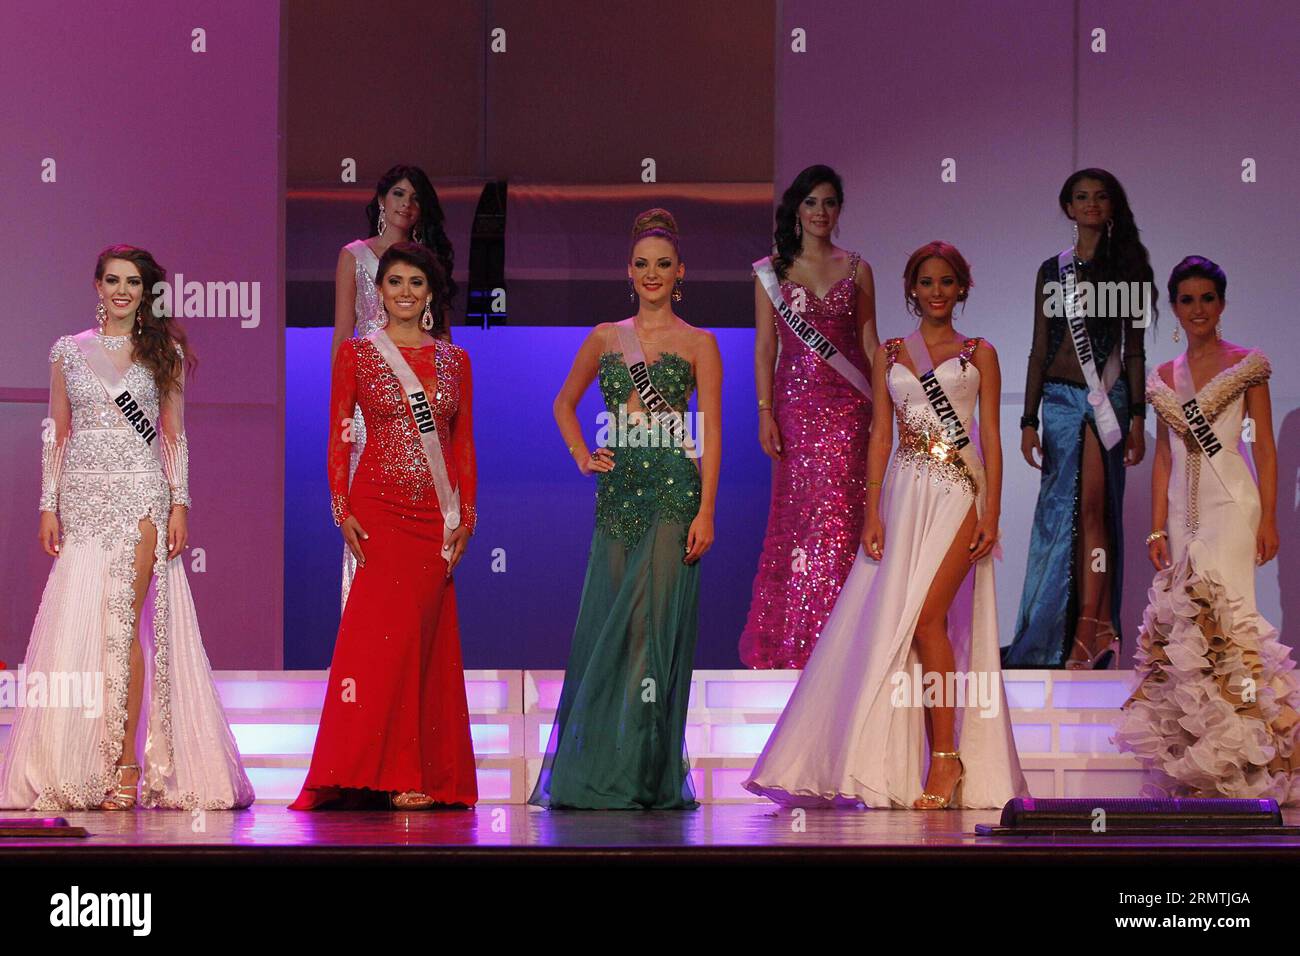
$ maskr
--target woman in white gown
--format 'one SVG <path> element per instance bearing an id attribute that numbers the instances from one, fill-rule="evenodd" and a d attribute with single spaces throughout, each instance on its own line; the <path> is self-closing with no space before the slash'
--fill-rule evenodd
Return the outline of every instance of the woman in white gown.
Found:
<path id="1" fill-rule="evenodd" d="M 980 338 L 964 338 L 951 327 L 954 305 L 966 300 L 971 283 L 969 268 L 959 252 L 947 243 L 933 242 L 914 252 L 904 273 L 905 302 L 922 324 L 908 339 L 890 339 L 879 348 L 872 366 L 874 415 L 868 463 L 867 516 L 856 561 L 787 706 L 745 786 L 753 792 L 787 805 L 935 809 L 946 807 L 996 807 L 1027 791 L 1012 737 L 1001 676 L 992 561 L 1000 514 L 1001 462 L 998 422 L 1000 375 L 995 350 Z M 900 441 L 882 494 L 896 414 Z M 977 402 L 980 410 L 978 435 L 972 426 Z M 981 462 L 979 444 L 989 451 Z"/>
<path id="2" fill-rule="evenodd" d="M 452 275 L 454 252 L 445 230 L 444 213 L 434 187 L 419 166 L 398 165 L 391 167 L 377 182 L 375 193 L 365 211 L 369 227 L 368 238 L 352 240 L 341 249 L 336 267 L 335 288 L 335 317 L 330 359 L 331 369 L 340 344 L 350 337 L 363 338 L 388 323 L 374 283 L 380 257 L 393 243 L 410 241 L 427 246 L 445 269 L 447 284 L 440 307 L 432 312 L 442 318 L 424 327 L 436 338 L 451 342 L 449 314 L 456 287 Z M 359 406 L 355 408 L 351 422 L 352 452 L 350 462 L 349 483 L 357 468 L 366 442 L 366 426 Z M 346 605 L 357 562 L 349 548 L 344 545 L 340 609 Z"/>
<path id="3" fill-rule="evenodd" d="M 1223 341 L 1220 320 L 1225 304 L 1226 276 L 1214 262 L 1193 255 L 1176 266 L 1168 283 L 1171 304 L 1188 341 L 1186 353 L 1150 373 L 1146 393 L 1157 414 L 1157 448 L 1153 472 L 1153 531 L 1148 537 L 1149 554 L 1156 570 L 1138 641 L 1136 662 L 1139 683 L 1115 732 L 1117 745 L 1136 754 L 1148 773 L 1147 794 L 1163 796 L 1274 798 L 1280 803 L 1300 804 L 1300 694 L 1290 653 L 1255 607 L 1255 568 L 1275 557 L 1280 543 L 1276 525 L 1277 463 L 1268 386 L 1270 363 L 1262 352 Z M 1250 443 L 1259 484 L 1243 451 Z"/>
<path id="4" fill-rule="evenodd" d="M 52 349 L 50 415 L 43 427 L 41 538 L 46 551 L 56 558 L 41 599 L 22 670 L 29 689 L 28 706 L 19 706 L 0 773 L 0 807 L 46 811 L 132 808 L 137 798 L 146 807 L 222 809 L 246 807 L 255 799 L 213 682 L 181 556 L 187 539 L 188 455 L 183 422 L 184 338 L 172 319 L 154 316 L 152 288 L 166 276 L 147 251 L 114 245 L 101 253 L 95 271 L 100 329 L 60 338 Z M 29 706 L 38 680 L 49 690 L 60 680 L 77 693 Z M 144 725 L 142 759 L 137 757 L 137 729 Z"/>

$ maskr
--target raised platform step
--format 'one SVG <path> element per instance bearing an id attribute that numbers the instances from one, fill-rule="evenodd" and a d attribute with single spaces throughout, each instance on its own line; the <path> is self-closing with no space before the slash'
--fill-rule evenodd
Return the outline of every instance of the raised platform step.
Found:
<path id="1" fill-rule="evenodd" d="M 1005 672 L 1004 680 L 1014 734 L 1031 791 L 1036 797 L 1131 796 L 1138 792 L 1143 774 L 1132 755 L 1118 753 L 1109 740 L 1120 709 L 1135 682 L 1132 672 L 1080 672 L 1035 670 Z M 698 670 L 692 675 L 686 740 L 697 792 L 702 803 L 746 803 L 759 801 L 741 787 L 800 676 L 800 671 Z M 222 671 L 215 674 L 220 694 L 260 803 L 287 803 L 297 795 L 308 766 L 327 683 L 328 671 Z M 562 686 L 562 670 L 470 670 L 465 675 L 481 800 L 485 803 L 523 803 L 534 785 Z M 0 758 L 5 748 L 14 709 L 0 709 Z"/>

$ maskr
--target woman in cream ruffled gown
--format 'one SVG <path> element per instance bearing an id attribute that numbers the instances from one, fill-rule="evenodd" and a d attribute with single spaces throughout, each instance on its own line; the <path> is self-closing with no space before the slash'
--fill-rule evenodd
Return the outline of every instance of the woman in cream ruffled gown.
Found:
<path id="1" fill-rule="evenodd" d="M 1217 264 L 1189 256 L 1174 269 L 1168 285 L 1174 311 L 1189 340 L 1186 353 L 1151 373 L 1146 392 L 1158 415 L 1157 449 L 1153 473 L 1153 528 L 1147 542 L 1156 572 L 1136 649 L 1139 685 L 1125 707 L 1115 738 L 1121 748 L 1135 753 L 1149 774 L 1148 794 L 1164 796 L 1275 798 L 1280 803 L 1300 803 L 1299 692 L 1289 651 L 1255 606 L 1255 569 L 1275 557 L 1280 543 L 1275 520 L 1277 470 L 1268 387 L 1270 364 L 1261 350 L 1238 347 L 1221 338 L 1220 319 L 1225 303 L 1226 277 Z M 1188 402 L 1193 396 L 1205 423 L 1200 428 Z M 1252 446 L 1258 486 L 1243 449 Z"/>

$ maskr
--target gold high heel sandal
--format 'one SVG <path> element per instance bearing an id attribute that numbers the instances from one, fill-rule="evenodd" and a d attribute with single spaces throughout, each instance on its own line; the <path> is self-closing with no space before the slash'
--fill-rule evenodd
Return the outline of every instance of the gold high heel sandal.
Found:
<path id="1" fill-rule="evenodd" d="M 931 751 L 931 758 L 944 758 L 957 759 L 960 767 L 959 774 L 948 797 L 923 792 L 920 798 L 913 804 L 913 809 L 928 810 L 948 809 L 955 802 L 960 803 L 964 773 L 964 764 L 961 764 L 960 752 L 951 752 Z"/>
<path id="2" fill-rule="evenodd" d="M 390 801 L 393 808 L 403 810 L 422 810 L 430 808 L 435 802 L 432 797 L 418 791 L 407 791 L 390 795 Z"/>
<path id="3" fill-rule="evenodd" d="M 140 765 L 118 765 L 116 769 L 117 787 L 113 795 L 107 798 L 99 805 L 99 810 L 122 811 L 131 810 L 137 802 L 137 791 L 141 769 Z M 122 773 L 126 770 L 137 770 L 136 782 L 128 786 L 122 783 Z"/>
<path id="4" fill-rule="evenodd" d="M 1115 632 L 1109 621 L 1102 621 L 1096 618 L 1081 615 L 1078 619 L 1082 621 L 1090 621 L 1097 625 L 1093 637 L 1106 634 L 1110 635 L 1095 653 L 1089 654 L 1089 649 L 1077 636 L 1074 640 L 1075 645 L 1082 649 L 1086 657 L 1078 659 L 1070 659 L 1065 662 L 1065 670 L 1105 670 L 1117 667 L 1120 649 L 1120 638 Z"/>

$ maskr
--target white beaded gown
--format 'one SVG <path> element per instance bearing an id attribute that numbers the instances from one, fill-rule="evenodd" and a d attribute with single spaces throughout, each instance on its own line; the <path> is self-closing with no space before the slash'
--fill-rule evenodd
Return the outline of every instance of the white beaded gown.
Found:
<path id="1" fill-rule="evenodd" d="M 921 665 L 912 640 L 923 602 L 939 566 L 973 505 L 983 511 L 975 477 L 959 455 L 942 445 L 943 429 L 915 373 L 896 360 L 904 340 L 887 340 L 887 382 L 898 422 L 899 442 L 886 477 L 881 504 L 886 539 L 880 563 L 870 560 L 861 549 L 802 675 L 744 787 L 787 806 L 909 808 L 921 794 L 929 759 L 922 694 L 912 694 Z M 966 772 L 958 807 L 999 808 L 1010 798 L 1028 794 L 1013 740 L 1001 674 L 992 555 L 966 576 L 947 617 L 957 671 L 974 680 L 956 708 L 956 738 Z M 961 354 L 937 365 L 935 373 L 974 442 L 979 439 L 972 424 L 979 391 L 979 372 L 972 359 L 979 339 L 967 339 Z"/>
<path id="2" fill-rule="evenodd" d="M 1140 681 L 1116 729 L 1115 740 L 1121 749 L 1133 752 L 1147 771 L 1146 795 L 1275 799 L 1280 803 L 1300 804 L 1300 694 L 1289 649 L 1278 640 L 1278 631 L 1258 613 L 1255 594 L 1256 536 L 1262 514 L 1254 471 L 1245 455 L 1245 393 L 1250 387 L 1267 381 L 1271 370 L 1266 355 L 1255 349 L 1208 381 L 1197 393 L 1197 403 L 1221 442 L 1216 468 L 1208 462 L 1187 423 L 1179 396 L 1154 369 L 1147 379 L 1147 399 L 1171 430 L 1172 467 L 1168 489 L 1168 529 L 1171 566 L 1154 574 L 1134 662 Z"/>
<path id="3" fill-rule="evenodd" d="M 354 337 L 361 338 L 386 325 L 386 315 L 380 311 L 379 298 L 375 283 L 378 267 L 378 258 L 365 240 L 358 239 L 346 244 L 345 249 L 351 253 L 355 261 Z M 366 443 L 366 428 L 360 405 L 354 408 L 352 430 L 353 442 L 349 468 L 349 485 L 356 470 Z M 343 562 L 340 609 L 345 607 L 356 569 L 356 558 L 345 543 L 343 547 Z"/>
<path id="4" fill-rule="evenodd" d="M 139 630 L 145 662 L 144 694 L 141 707 L 140 804 L 145 807 L 222 809 L 247 807 L 255 799 L 211 674 L 181 556 L 167 560 L 167 521 L 173 503 L 188 506 L 188 457 L 181 391 L 173 390 L 160 406 L 152 373 L 133 360 L 129 337 L 96 336 L 92 348 L 103 348 L 126 386 L 159 433 L 152 446 L 145 443 L 110 399 L 72 336 L 63 336 L 52 347 L 50 416 L 44 424 L 40 510 L 58 513 L 63 538 L 42 596 L 23 665 L 29 704 L 38 674 L 50 691 L 42 706 L 19 706 L 0 770 L 0 808 L 46 811 L 95 809 L 116 786 L 115 767 L 123 751 L 128 689 L 135 551 L 145 519 L 156 529 L 152 582 L 142 608 Z M 52 693 L 57 677 L 77 681 L 77 696 Z"/>

